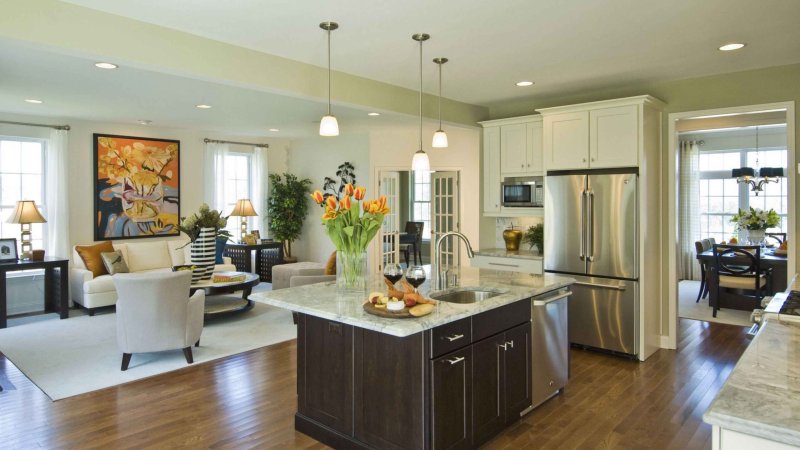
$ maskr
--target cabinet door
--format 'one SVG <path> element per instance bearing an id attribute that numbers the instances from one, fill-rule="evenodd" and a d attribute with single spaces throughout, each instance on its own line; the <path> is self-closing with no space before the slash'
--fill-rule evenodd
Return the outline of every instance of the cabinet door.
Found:
<path id="1" fill-rule="evenodd" d="M 527 164 L 526 171 L 532 174 L 540 174 L 544 171 L 543 152 L 543 123 L 538 121 L 526 124 L 526 129 L 527 137 L 526 141 L 527 145 Z"/>
<path id="2" fill-rule="evenodd" d="M 436 359 L 431 360 L 431 381 L 432 385 L 431 398 L 432 437 L 433 449 L 451 449 L 470 448 L 472 431 L 471 415 L 472 409 L 472 346 L 462 349 Z M 382 420 L 392 420 L 391 416 Z"/>
<path id="3" fill-rule="evenodd" d="M 473 344 L 473 410 L 472 414 L 473 428 L 473 445 L 477 447 L 488 440 L 504 428 L 505 420 L 504 412 L 505 408 L 504 402 L 505 398 L 502 391 L 503 377 L 502 372 L 505 337 L 503 332 Z"/>
<path id="4" fill-rule="evenodd" d="M 544 146 L 544 170 L 580 169 L 589 167 L 589 112 L 580 112 L 549 115 L 543 118 L 544 134 L 543 138 Z"/>
<path id="5" fill-rule="evenodd" d="M 530 339 L 531 327 L 530 323 L 525 323 L 507 331 L 504 335 L 505 339 L 503 352 L 504 360 L 504 366 L 502 372 L 504 376 L 504 398 L 506 418 L 506 424 L 518 420 L 522 411 L 531 405 L 531 364 Z"/>
<path id="6" fill-rule="evenodd" d="M 483 202 L 483 209 L 485 213 L 499 213 L 501 205 L 501 196 L 500 153 L 500 131 L 499 127 L 490 127 L 483 130 L 483 191 L 484 195 Z"/>
<path id="7" fill-rule="evenodd" d="M 511 175 L 524 173 L 527 169 L 527 156 L 526 141 L 527 137 L 526 130 L 526 124 L 522 124 L 502 125 L 500 128 L 501 132 L 500 147 L 500 159 L 501 175 Z"/>
<path id="8" fill-rule="evenodd" d="M 630 105 L 621 107 L 607 108 L 590 111 L 590 166 L 594 168 L 617 167 L 629 167 L 638 166 L 639 132 L 638 105 Z"/>

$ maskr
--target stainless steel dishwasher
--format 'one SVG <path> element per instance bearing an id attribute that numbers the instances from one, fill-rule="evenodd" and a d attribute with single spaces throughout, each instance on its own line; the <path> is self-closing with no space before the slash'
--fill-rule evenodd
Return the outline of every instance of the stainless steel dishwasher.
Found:
<path id="1" fill-rule="evenodd" d="M 531 301 L 532 315 L 531 327 L 532 355 L 531 361 L 532 369 L 531 374 L 532 384 L 531 388 L 532 400 L 532 406 L 522 411 L 520 415 L 526 414 L 550 398 L 562 391 L 568 381 L 569 369 L 568 300 L 572 293 L 569 288 L 563 288 L 533 297 Z"/>

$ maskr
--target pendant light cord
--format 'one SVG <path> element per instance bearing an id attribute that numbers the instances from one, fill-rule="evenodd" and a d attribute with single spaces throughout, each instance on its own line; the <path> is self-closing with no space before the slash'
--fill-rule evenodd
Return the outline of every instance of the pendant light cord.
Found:
<path id="1" fill-rule="evenodd" d="M 328 60 L 328 115 L 331 116 L 331 54 L 330 37 L 331 31 L 329 28 L 327 31 L 327 38 Z"/>
<path id="2" fill-rule="evenodd" d="M 422 66 L 423 62 L 422 51 L 422 45 L 424 41 L 420 40 L 420 50 L 419 48 L 420 61 L 419 74 L 420 72 L 419 85 L 419 150 L 422 151 L 422 89 L 422 77 L 423 71 Z"/>
<path id="3" fill-rule="evenodd" d="M 441 107 L 442 85 L 442 63 L 438 63 L 439 69 L 439 91 L 438 106 L 439 126 L 439 130 L 443 129 L 442 128 L 441 115 Z"/>

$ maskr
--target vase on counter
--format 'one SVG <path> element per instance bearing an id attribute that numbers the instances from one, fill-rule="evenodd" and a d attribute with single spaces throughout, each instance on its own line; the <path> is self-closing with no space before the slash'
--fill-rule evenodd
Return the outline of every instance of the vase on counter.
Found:
<path id="1" fill-rule="evenodd" d="M 519 247 L 522 237 L 522 231 L 517 229 L 512 223 L 509 228 L 503 231 L 503 238 L 505 242 L 505 246 L 507 251 L 518 251 Z"/>
<path id="2" fill-rule="evenodd" d="M 215 267 L 216 247 L 216 228 L 210 227 L 202 227 L 197 237 L 191 244 L 190 252 L 191 262 L 195 267 L 192 276 L 192 283 L 211 279 Z"/>
<path id="3" fill-rule="evenodd" d="M 349 292 L 366 291 L 367 275 L 367 251 L 349 251 L 339 250 L 336 254 L 336 274 L 337 290 L 344 292 Z"/>

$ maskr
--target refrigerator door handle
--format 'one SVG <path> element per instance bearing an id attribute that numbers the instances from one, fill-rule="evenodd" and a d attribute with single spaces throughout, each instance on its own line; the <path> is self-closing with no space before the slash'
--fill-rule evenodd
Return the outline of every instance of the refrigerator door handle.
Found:
<path id="1" fill-rule="evenodd" d="M 621 291 L 625 291 L 626 287 L 623 285 L 618 286 L 614 285 L 609 285 L 592 283 L 582 282 L 576 282 L 573 284 L 577 285 L 590 287 L 607 289 Z"/>
<path id="2" fill-rule="evenodd" d="M 587 193 L 588 197 L 588 212 L 587 212 L 589 223 L 587 229 L 587 234 L 586 257 L 589 262 L 593 262 L 594 260 L 594 194 L 593 190 L 589 189 Z"/>
<path id="3" fill-rule="evenodd" d="M 585 190 L 581 192 L 581 201 L 580 224 L 580 250 L 579 257 L 581 261 L 585 261 L 585 241 L 586 203 L 586 192 Z"/>

